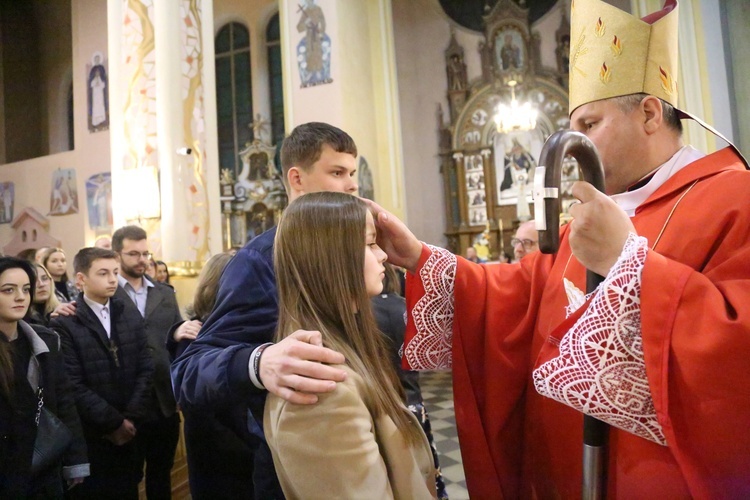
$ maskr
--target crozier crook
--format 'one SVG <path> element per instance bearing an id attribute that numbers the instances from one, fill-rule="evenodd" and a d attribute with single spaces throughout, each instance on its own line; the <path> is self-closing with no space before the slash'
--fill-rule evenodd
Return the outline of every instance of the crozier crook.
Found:
<path id="1" fill-rule="evenodd" d="M 533 193 L 536 229 L 539 233 L 539 244 L 541 252 L 549 254 L 557 252 L 560 244 L 559 233 L 559 222 L 561 211 L 561 204 L 559 196 L 562 177 L 562 167 L 564 158 L 569 155 L 577 160 L 585 180 L 604 193 L 604 174 L 600 158 L 594 144 L 583 134 L 570 130 L 562 130 L 551 135 L 545 143 L 540 155 L 539 164 L 535 171 Z M 608 433 L 608 425 L 592 416 L 584 415 L 583 477 L 582 498 L 587 499 L 603 498 L 606 491 L 606 445 Z M 605 278 L 587 269 L 587 293 L 593 292 Z"/>

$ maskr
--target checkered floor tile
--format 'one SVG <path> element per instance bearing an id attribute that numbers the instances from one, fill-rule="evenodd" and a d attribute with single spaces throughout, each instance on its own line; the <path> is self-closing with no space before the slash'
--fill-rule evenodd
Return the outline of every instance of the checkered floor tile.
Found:
<path id="1" fill-rule="evenodd" d="M 451 500 L 465 500 L 469 498 L 466 486 L 456 429 L 453 399 L 451 372 L 420 372 L 420 383 L 423 399 L 429 415 L 434 438 L 438 451 L 441 468 L 447 491 Z"/>

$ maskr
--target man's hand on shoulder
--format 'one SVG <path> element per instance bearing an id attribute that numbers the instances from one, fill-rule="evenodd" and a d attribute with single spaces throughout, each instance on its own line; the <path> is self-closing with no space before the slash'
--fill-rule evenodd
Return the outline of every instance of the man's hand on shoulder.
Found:
<path id="1" fill-rule="evenodd" d="M 189 320 L 191 321 L 186 321 L 179 327 L 177 329 L 173 335 L 174 340 L 178 342 L 184 339 L 192 340 L 196 339 L 202 325 L 202 322 L 198 320 Z"/>
<path id="2" fill-rule="evenodd" d="M 60 316 L 72 316 L 76 314 L 76 306 L 74 302 L 68 303 L 62 303 L 57 306 L 50 315 L 53 318 Z"/>
<path id="3" fill-rule="evenodd" d="M 260 359 L 260 367 L 259 372 L 261 381 L 268 391 L 292 403 L 299 404 L 315 404 L 318 399 L 316 394 L 334 391 L 337 382 L 345 380 L 347 372 L 327 365 L 344 363 L 345 359 L 342 354 L 322 346 L 321 332 L 298 330 L 277 344 L 271 345 L 264 350 Z"/>

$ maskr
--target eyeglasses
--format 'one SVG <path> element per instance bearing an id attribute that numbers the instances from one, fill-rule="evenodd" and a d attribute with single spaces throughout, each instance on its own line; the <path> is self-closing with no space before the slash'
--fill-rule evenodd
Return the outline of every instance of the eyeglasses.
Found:
<path id="1" fill-rule="evenodd" d="M 512 239 L 511 239 L 510 243 L 512 247 L 516 247 L 518 244 L 522 244 L 525 249 L 529 250 L 533 248 L 537 245 L 537 241 L 536 241 L 529 239 L 522 239 L 514 238 Z"/>
<path id="2" fill-rule="evenodd" d="M 147 260 L 151 258 L 152 254 L 151 252 L 143 252 L 143 253 L 135 251 L 131 251 L 123 254 L 134 259 L 138 259 L 142 257 L 142 258 Z"/>

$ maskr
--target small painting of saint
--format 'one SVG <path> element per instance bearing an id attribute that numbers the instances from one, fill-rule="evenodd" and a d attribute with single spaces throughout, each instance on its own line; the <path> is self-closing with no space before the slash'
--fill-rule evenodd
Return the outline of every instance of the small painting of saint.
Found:
<path id="1" fill-rule="evenodd" d="M 333 81 L 331 77 L 331 39 L 326 33 L 326 22 L 322 8 L 316 4 L 315 0 L 305 0 L 303 5 L 299 6 L 298 11 L 301 15 L 297 25 L 297 31 L 305 34 L 297 46 L 297 58 L 302 88 L 330 83 Z"/>
<path id="2" fill-rule="evenodd" d="M 108 84 L 106 62 L 101 52 L 95 52 L 92 58 L 91 64 L 87 65 L 87 91 L 88 97 L 87 101 L 88 121 L 88 127 L 90 132 L 96 132 L 108 129 L 109 121 Z"/>
<path id="3" fill-rule="evenodd" d="M 14 214 L 13 212 L 14 208 L 14 182 L 5 182 L 0 184 L 0 224 L 7 224 L 12 222 Z"/>
<path id="4" fill-rule="evenodd" d="M 50 203 L 50 211 L 47 215 L 54 215 L 54 216 L 78 213 L 78 198 L 76 182 L 76 174 L 74 169 L 59 169 L 53 173 Z"/>
<path id="5" fill-rule="evenodd" d="M 86 182 L 86 193 L 89 225 L 92 230 L 110 232 L 113 226 L 112 203 L 112 197 L 111 174 L 108 172 L 92 175 Z"/>

